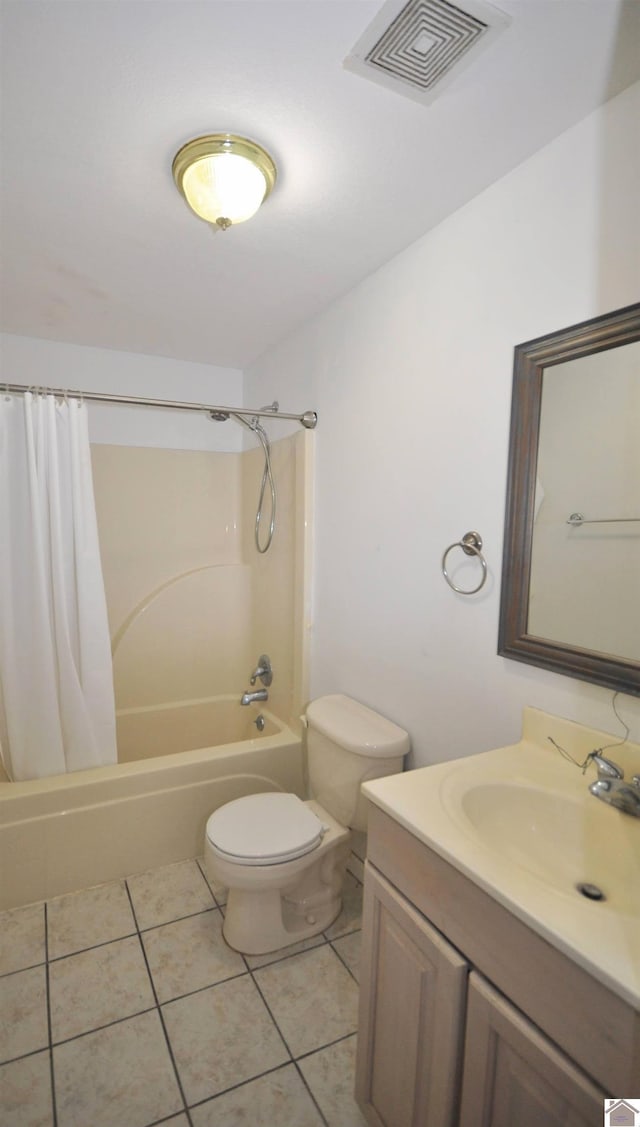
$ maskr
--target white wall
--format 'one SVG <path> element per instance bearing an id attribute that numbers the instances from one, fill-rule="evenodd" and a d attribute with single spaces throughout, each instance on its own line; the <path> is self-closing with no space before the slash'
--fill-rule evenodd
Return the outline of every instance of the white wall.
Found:
<path id="1" fill-rule="evenodd" d="M 640 111 L 640 85 L 636 84 L 486 191 L 256 363 L 244 376 L 247 401 L 258 402 L 275 394 L 283 403 L 298 402 L 317 410 L 316 557 L 311 692 L 347 691 L 410 729 L 416 763 L 428 763 L 509 743 L 518 738 L 522 706 L 529 704 L 618 733 L 608 690 L 496 656 L 513 347 L 519 343 L 630 303 L 640 298 L 640 239 L 637 211 L 640 176 L 635 138 Z M 490 573 L 485 589 L 473 598 L 458 597 L 446 584 L 439 568 L 444 548 L 472 528 L 482 533 Z M 618 708 L 640 739 L 640 700 L 618 697 Z M 471 569 L 458 580 L 472 583 L 478 572 Z"/>
<path id="2" fill-rule="evenodd" d="M 243 402 L 243 376 L 239 370 L 145 355 L 127 353 L 0 333 L 0 382 L 17 383 L 73 390 L 109 392 L 116 394 L 223 405 L 241 406 Z M 242 449 L 243 428 L 235 422 L 216 423 L 206 416 L 190 412 L 106 405 L 89 403 L 90 437 L 93 443 L 199 450 L 236 451 Z"/>

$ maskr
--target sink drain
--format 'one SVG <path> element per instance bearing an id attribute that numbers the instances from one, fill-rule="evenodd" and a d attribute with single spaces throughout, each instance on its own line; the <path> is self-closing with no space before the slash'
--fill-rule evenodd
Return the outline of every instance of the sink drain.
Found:
<path id="1" fill-rule="evenodd" d="M 585 882 L 581 882 L 576 885 L 576 889 L 586 898 L 595 901 L 602 901 L 606 900 L 606 895 L 599 887 L 591 883 Z"/>

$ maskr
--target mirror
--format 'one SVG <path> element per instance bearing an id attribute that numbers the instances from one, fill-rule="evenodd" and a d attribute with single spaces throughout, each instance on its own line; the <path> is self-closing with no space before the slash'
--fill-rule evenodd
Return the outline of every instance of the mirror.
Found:
<path id="1" fill-rule="evenodd" d="M 498 654 L 632 694 L 640 694 L 640 303 L 515 347 Z"/>

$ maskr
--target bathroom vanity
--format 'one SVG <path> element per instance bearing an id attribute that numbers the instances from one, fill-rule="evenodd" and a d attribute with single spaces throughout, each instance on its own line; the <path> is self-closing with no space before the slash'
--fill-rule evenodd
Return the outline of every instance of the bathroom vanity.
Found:
<path id="1" fill-rule="evenodd" d="M 601 1127 L 604 1096 L 620 1097 L 639 1088 L 640 1076 L 640 821 L 605 806 L 587 792 L 588 777 L 544 746 L 548 733 L 577 755 L 607 742 L 603 735 L 528 708 L 520 745 L 366 784 L 363 789 L 370 799 L 356 1095 L 369 1124 L 376 1127 Z M 600 887 L 606 900 L 586 900 L 574 886 L 585 880 Z M 635 767 L 640 749 L 629 744 L 624 756 Z"/>

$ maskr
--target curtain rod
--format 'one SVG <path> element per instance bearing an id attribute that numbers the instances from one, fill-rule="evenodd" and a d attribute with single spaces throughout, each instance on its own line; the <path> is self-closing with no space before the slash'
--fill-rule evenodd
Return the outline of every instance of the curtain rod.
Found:
<path id="1" fill-rule="evenodd" d="M 317 424 L 317 412 L 307 411 L 301 414 L 288 413 L 266 409 L 256 409 L 229 407 L 189 402 L 155 399 L 96 392 L 85 392 L 74 390 L 0 382 L 0 393 L 3 388 L 6 393 L 18 393 L 30 391 L 37 394 L 48 394 L 90 400 L 130 405 L 214 413 L 224 416 L 234 415 L 254 417 L 263 416 L 273 418 L 297 421 L 307 429 L 314 429 Z"/>

